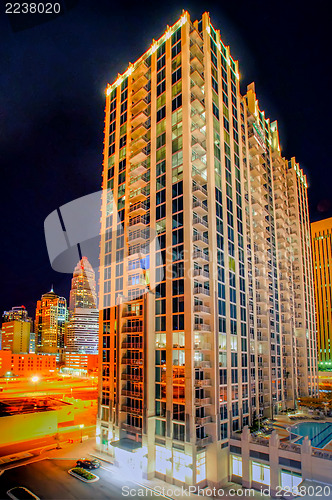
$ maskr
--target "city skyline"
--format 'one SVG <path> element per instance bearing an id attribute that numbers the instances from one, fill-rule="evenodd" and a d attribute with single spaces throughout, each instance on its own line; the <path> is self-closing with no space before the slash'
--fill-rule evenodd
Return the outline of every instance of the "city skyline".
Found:
<path id="1" fill-rule="evenodd" d="M 174 3 L 155 6 L 147 4 L 145 13 L 137 6 L 131 8 L 131 16 L 126 15 L 123 4 L 114 7 L 103 1 L 94 6 L 79 2 L 74 9 L 75 25 L 72 30 L 72 15 L 64 16 L 55 21 L 13 35 L 5 15 L 0 19 L 4 42 L 1 48 L 13 62 L 8 68 L 4 80 L 4 114 L 7 118 L 8 133 L 4 143 L 4 173 L 8 192 L 15 192 L 22 201 L 28 187 L 33 198 L 26 224 L 20 225 L 20 240 L 16 230 L 21 212 L 5 195 L 3 215 L 8 240 L 15 249 L 2 248 L 2 262 L 7 262 L 3 277 L 5 287 L 0 294 L 0 311 L 22 302 L 30 311 L 35 308 L 36 299 L 42 290 L 47 290 L 52 282 L 61 296 L 67 296 L 69 288 L 68 276 L 53 271 L 49 264 L 44 244 L 43 223 L 49 213 L 63 204 L 100 188 L 102 127 L 103 121 L 103 92 L 107 82 L 112 80 L 125 69 L 124 62 L 136 59 L 153 37 L 158 38 L 167 23 L 172 24 L 187 6 Z M 222 29 L 223 38 L 232 46 L 236 57 L 243 60 L 240 84 L 244 93 L 247 84 L 255 80 L 262 107 L 268 115 L 278 119 L 283 150 L 288 157 L 296 156 L 308 177 L 311 220 L 330 216 L 328 185 L 324 178 L 328 174 L 327 133 L 328 127 L 321 113 L 324 86 L 328 84 L 328 76 L 324 69 L 328 54 L 327 30 L 322 27 L 326 20 L 320 16 L 320 10 L 282 2 L 277 10 L 262 1 L 251 5 L 244 3 L 238 8 L 231 4 L 208 2 L 204 6 Z M 188 6 L 192 16 L 198 18 L 204 9 L 198 2 Z M 29 64 L 24 60 L 18 65 L 25 46 L 29 51 Z M 113 34 L 109 37 L 109 26 L 114 16 L 122 21 L 113 25 Z M 308 95 L 316 95 L 318 100 L 315 106 L 310 102 L 304 106 Z M 50 156 L 46 144 L 58 144 Z M 140 19 L 145 33 L 139 30 L 134 19 Z M 16 78 L 18 73 L 24 76 L 24 88 Z M 62 171 L 68 188 L 64 190 L 62 176 L 54 175 Z M 38 274 L 42 285 L 35 285 L 33 277 Z M 312 71 L 311 63 L 314 59 L 317 73 Z M 14 100 L 10 98 L 12 88 L 16 88 Z M 275 34 L 275 25 L 280 27 L 280 36 Z M 125 36 L 127 41 L 125 45 L 117 42 Z M 63 38 L 56 35 L 62 25 Z M 20 274 L 12 272 L 21 264 Z M 311 145 L 319 142 L 322 146 L 316 149 Z M 30 145 L 38 142 L 38 152 Z M 86 36 L 92 43 L 82 43 Z M 309 24 L 310 30 L 303 29 Z M 281 33 L 287 33 L 287 39 Z"/>

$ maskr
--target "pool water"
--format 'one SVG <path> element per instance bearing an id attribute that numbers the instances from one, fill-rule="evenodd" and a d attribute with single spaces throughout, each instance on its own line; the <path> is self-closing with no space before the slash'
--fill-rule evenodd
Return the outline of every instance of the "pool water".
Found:
<path id="1" fill-rule="evenodd" d="M 291 438 L 294 439 L 297 435 L 302 437 L 295 442 L 301 444 L 306 436 L 311 440 L 311 444 L 313 447 L 322 448 L 329 443 L 332 439 L 332 423 L 322 422 L 302 422 L 291 427 Z"/>

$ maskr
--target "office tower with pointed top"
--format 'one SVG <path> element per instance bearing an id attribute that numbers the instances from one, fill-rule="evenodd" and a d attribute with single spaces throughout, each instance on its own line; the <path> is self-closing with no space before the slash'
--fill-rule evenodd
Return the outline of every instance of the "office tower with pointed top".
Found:
<path id="1" fill-rule="evenodd" d="M 69 311 L 73 311 L 75 308 L 92 309 L 97 309 L 97 299 L 96 288 L 95 273 L 86 256 L 83 256 L 81 260 L 76 265 L 71 283 L 71 287 L 69 305 Z"/>
<path id="2" fill-rule="evenodd" d="M 214 28 L 207 13 L 193 23 L 186 12 L 147 51 L 106 89 L 106 100 L 101 238 L 100 309 L 100 378 L 97 438 L 101 451 L 108 453 L 131 473 L 187 485 L 220 485 L 229 479 L 229 441 L 232 435 L 265 416 L 273 417 L 279 411 L 294 407 L 300 395 L 317 395 L 317 367 L 315 355 L 315 325 L 312 280 L 310 269 L 311 258 L 305 176 L 293 158 L 290 162 L 281 157 L 277 125 L 269 120 L 259 106 L 253 85 L 248 86 L 246 96 L 240 93 L 238 65 Z"/>
<path id="3" fill-rule="evenodd" d="M 97 308 L 97 302 L 95 273 L 86 256 L 82 258 L 76 266 L 73 274 L 71 291 L 70 292 L 69 315 L 69 320 L 66 326 L 65 345 L 68 352 L 91 354 L 97 354 L 99 338 L 98 336 L 99 324 L 99 312 Z"/>

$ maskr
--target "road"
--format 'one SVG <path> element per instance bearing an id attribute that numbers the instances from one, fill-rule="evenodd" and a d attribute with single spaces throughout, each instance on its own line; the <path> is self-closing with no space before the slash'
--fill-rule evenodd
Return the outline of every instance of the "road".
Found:
<path id="1" fill-rule="evenodd" d="M 8 499 L 6 492 L 11 488 L 18 485 L 25 486 L 42 499 L 47 500 L 69 500 L 73 499 L 86 500 L 117 500 L 126 498 L 122 491 L 123 482 L 116 472 L 106 465 L 94 472 L 101 478 L 98 482 L 87 484 L 69 475 L 67 471 L 76 464 L 73 460 L 63 459 L 46 459 L 4 471 L 0 478 L 0 500 Z M 130 490 L 131 494 L 129 498 L 135 497 L 140 498 L 168 498 L 136 484 L 128 481 L 126 485 Z"/>

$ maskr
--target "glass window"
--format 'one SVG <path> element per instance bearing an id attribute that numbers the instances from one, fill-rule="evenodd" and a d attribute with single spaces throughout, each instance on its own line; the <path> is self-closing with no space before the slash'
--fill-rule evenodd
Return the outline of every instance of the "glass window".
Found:
<path id="1" fill-rule="evenodd" d="M 237 456 L 231 456 L 232 470 L 232 474 L 237 476 L 242 477 L 242 458 Z"/>
<path id="2" fill-rule="evenodd" d="M 270 466 L 256 462 L 252 462 L 252 480 L 256 482 L 261 483 L 268 485 L 270 485 Z"/>

